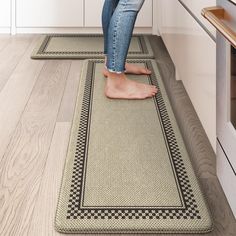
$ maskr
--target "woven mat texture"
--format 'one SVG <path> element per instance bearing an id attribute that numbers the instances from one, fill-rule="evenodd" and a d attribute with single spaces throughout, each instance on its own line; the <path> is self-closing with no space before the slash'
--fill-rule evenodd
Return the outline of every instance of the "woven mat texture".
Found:
<path id="1" fill-rule="evenodd" d="M 55 226 L 57 231 L 67 233 L 205 233 L 212 230 L 212 222 L 210 214 L 196 177 L 168 98 L 155 61 L 150 59 L 129 60 L 130 63 L 134 63 L 140 66 L 146 67 L 152 71 L 152 76 L 141 76 L 127 75 L 130 79 L 149 84 L 157 85 L 159 91 L 156 97 L 144 100 L 116 100 L 106 98 L 104 94 L 105 79 L 101 74 L 104 64 L 103 60 L 95 59 L 85 60 L 83 67 L 68 149 L 55 219 Z"/>

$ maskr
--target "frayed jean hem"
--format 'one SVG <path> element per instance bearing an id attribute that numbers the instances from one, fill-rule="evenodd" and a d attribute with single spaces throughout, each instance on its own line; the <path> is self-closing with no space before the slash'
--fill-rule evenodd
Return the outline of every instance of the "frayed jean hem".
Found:
<path id="1" fill-rule="evenodd" d="M 117 71 L 110 69 L 105 65 L 104 64 L 104 68 L 108 70 L 109 72 L 114 73 L 121 74 L 126 72 L 126 70 L 122 71 Z"/>
<path id="2" fill-rule="evenodd" d="M 107 68 L 106 68 L 109 72 L 113 73 L 120 74 L 124 73 L 126 71 L 117 71 Z"/>

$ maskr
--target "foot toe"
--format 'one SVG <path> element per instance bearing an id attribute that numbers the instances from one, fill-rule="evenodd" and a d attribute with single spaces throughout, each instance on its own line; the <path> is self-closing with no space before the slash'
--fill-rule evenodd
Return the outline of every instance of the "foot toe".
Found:
<path id="1" fill-rule="evenodd" d="M 147 75 L 151 74 L 151 71 L 145 68 L 142 68 L 141 71 L 142 74 L 147 74 Z"/>
<path id="2" fill-rule="evenodd" d="M 157 92 L 157 88 L 152 88 L 152 92 Z"/>

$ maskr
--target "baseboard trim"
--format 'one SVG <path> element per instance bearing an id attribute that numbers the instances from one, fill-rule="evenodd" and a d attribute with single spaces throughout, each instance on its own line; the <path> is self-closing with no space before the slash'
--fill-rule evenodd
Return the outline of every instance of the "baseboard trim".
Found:
<path id="1" fill-rule="evenodd" d="M 0 33 L 3 34 L 10 34 L 11 32 L 11 28 L 9 27 L 0 27 Z"/>
<path id="2" fill-rule="evenodd" d="M 16 29 L 16 33 L 34 33 L 38 34 L 47 33 L 102 33 L 102 28 L 100 27 L 17 27 Z M 152 34 L 152 28 L 143 27 L 139 27 L 134 29 L 134 33 L 148 34 Z"/>

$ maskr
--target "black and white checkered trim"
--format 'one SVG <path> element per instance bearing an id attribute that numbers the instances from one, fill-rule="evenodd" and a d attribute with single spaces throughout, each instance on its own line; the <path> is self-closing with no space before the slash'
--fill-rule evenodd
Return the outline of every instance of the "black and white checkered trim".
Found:
<path id="1" fill-rule="evenodd" d="M 150 83 L 157 86 L 159 91 L 154 99 L 158 115 L 163 128 L 163 135 L 165 135 L 171 156 L 171 160 L 173 164 L 173 170 L 177 178 L 183 202 L 183 208 L 175 207 L 165 208 L 157 207 L 143 209 L 143 207 L 138 208 L 120 207 L 119 209 L 115 208 L 99 208 L 99 206 L 94 209 L 89 208 L 89 209 L 82 207 L 81 202 L 83 182 L 84 162 L 86 158 L 86 142 L 88 133 L 89 119 L 91 108 L 93 85 L 93 75 L 95 63 L 104 63 L 104 60 L 94 60 L 88 62 L 88 67 L 87 71 L 85 88 L 83 96 L 82 109 L 79 128 L 77 137 L 76 150 L 74 160 L 72 179 L 69 198 L 67 214 L 67 219 L 201 219 L 197 204 L 190 183 L 178 145 L 165 104 L 158 82 L 156 75 L 154 73 L 149 76 Z M 133 62 L 144 63 L 147 68 L 153 71 L 153 67 L 150 60 L 136 60 Z M 128 61 L 132 63 L 132 59 Z"/>

